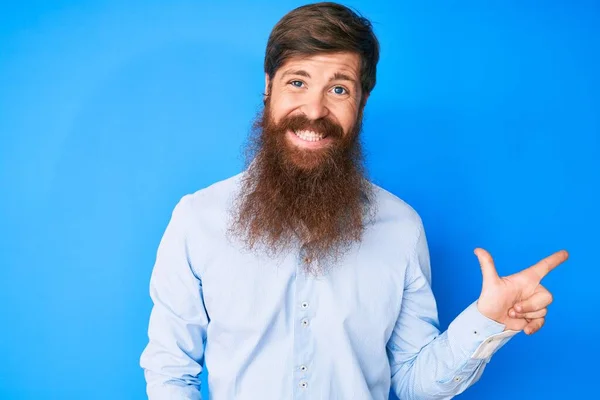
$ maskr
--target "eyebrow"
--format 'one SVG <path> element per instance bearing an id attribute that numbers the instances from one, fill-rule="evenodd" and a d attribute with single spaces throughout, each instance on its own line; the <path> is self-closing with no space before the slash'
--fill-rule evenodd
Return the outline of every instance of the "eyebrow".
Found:
<path id="1" fill-rule="evenodd" d="M 356 85 L 356 80 L 349 75 L 341 72 L 336 72 L 329 80 L 329 82 L 336 80 L 348 81 Z M 310 79 L 311 77 L 309 73 L 303 70 L 286 70 L 282 75 L 282 79 L 290 75 L 302 76 Z"/>
<path id="2" fill-rule="evenodd" d="M 356 83 L 356 80 L 350 76 L 346 74 L 340 72 L 336 72 L 330 80 L 330 81 L 337 80 L 342 80 L 349 81 L 353 83 Z"/>
<path id="3" fill-rule="evenodd" d="M 311 78 L 310 74 L 307 72 L 303 70 L 286 70 L 282 75 L 282 79 L 287 76 L 290 75 L 294 75 L 301 76 L 309 78 Z"/>

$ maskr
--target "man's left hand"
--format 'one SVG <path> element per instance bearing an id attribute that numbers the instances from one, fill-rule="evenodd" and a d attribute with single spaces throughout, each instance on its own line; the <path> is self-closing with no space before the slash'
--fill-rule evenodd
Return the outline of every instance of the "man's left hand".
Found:
<path id="1" fill-rule="evenodd" d="M 527 334 L 532 334 L 538 331 L 544 324 L 548 306 L 553 300 L 552 294 L 539 283 L 549 272 L 568 259 L 568 253 L 564 250 L 555 253 L 543 259 L 534 265 L 510 276 L 504 277 L 499 277 L 490 254 L 485 249 L 477 248 L 474 253 L 478 257 L 483 277 L 482 290 L 477 305 L 480 312 L 485 316 L 504 325 L 506 330 L 523 330 Z"/>

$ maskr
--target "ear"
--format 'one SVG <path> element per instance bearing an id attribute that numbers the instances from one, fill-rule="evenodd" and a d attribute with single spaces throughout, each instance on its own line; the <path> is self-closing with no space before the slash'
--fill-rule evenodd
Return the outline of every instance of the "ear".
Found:
<path id="1" fill-rule="evenodd" d="M 268 73 L 265 73 L 265 86 L 263 98 L 263 102 L 265 102 L 267 97 L 268 96 L 270 95 L 269 91 L 270 85 L 270 79 Z"/>
<path id="2" fill-rule="evenodd" d="M 361 106 L 363 108 L 365 107 L 368 99 L 370 95 L 370 93 L 365 93 L 367 94 L 364 94 L 362 99 L 361 102 L 362 103 Z"/>

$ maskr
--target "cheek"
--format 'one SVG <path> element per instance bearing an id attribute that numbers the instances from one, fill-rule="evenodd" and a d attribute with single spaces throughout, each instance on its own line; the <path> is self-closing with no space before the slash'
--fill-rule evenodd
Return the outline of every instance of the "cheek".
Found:
<path id="1" fill-rule="evenodd" d="M 337 118 L 344 131 L 346 134 L 353 128 L 355 123 L 357 119 L 357 110 L 353 107 L 348 107 L 341 110 L 337 113 Z"/>
<path id="2" fill-rule="evenodd" d="M 299 103 L 297 99 L 295 99 L 293 95 L 282 95 L 272 96 L 270 105 L 271 109 L 271 115 L 275 123 L 279 123 L 281 119 L 289 114 L 299 107 Z"/>

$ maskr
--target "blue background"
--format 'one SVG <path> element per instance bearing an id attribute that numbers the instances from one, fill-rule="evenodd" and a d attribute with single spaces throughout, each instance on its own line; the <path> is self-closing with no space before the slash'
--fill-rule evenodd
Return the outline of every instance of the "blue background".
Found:
<path id="1" fill-rule="evenodd" d="M 271 27 L 300 1 L 209 2 L 187 1 L 58 1 L 1 2 L 0 9 L 0 399 L 143 399 L 146 387 L 137 361 L 145 343 L 150 304 L 148 284 L 156 249 L 173 207 L 181 196 L 239 172 L 243 165 L 241 153 L 252 119 L 262 104 L 264 47 Z M 544 328 L 531 338 L 521 333 L 495 356 L 480 381 L 459 398 L 466 399 L 534 399 L 589 398 L 597 385 L 600 267 L 597 254 L 600 237 L 600 4 L 591 2 L 549 0 L 542 2 L 518 1 L 350 1 L 373 22 L 383 48 L 377 85 L 367 105 L 364 136 L 371 178 L 411 204 L 422 215 L 430 242 L 435 290 L 443 328 L 480 293 L 481 273 L 472 249 L 481 245 L 493 254 L 500 274 L 511 274 L 564 247 L 572 257 L 543 281 L 556 297 Z"/>

